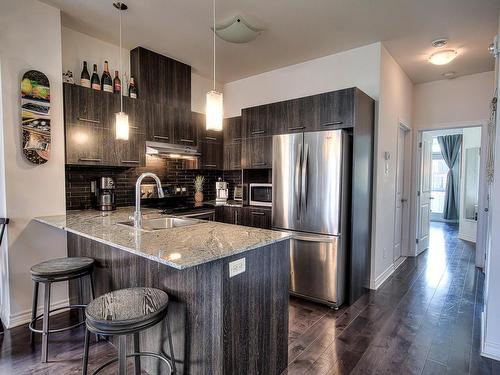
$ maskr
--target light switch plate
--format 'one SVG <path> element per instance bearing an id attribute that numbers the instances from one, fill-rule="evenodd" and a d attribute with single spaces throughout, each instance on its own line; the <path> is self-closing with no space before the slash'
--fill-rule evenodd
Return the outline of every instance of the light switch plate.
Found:
<path id="1" fill-rule="evenodd" d="M 236 260 L 229 263 L 229 278 L 231 278 L 235 276 L 245 272 L 246 268 L 246 262 L 245 258 L 241 258 L 241 259 Z"/>

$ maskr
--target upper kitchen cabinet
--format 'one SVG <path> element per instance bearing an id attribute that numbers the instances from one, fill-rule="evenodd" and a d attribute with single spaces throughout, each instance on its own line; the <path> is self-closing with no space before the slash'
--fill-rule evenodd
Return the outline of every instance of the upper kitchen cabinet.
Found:
<path id="1" fill-rule="evenodd" d="M 245 138 L 258 137 L 269 135 L 269 120 L 268 116 L 269 112 L 269 105 L 262 105 L 262 106 L 247 108 L 242 110 L 243 128 L 243 135 Z"/>
<path id="2" fill-rule="evenodd" d="M 242 119 L 241 115 L 236 117 L 228 118 L 224 119 L 223 127 L 224 141 L 225 144 L 241 142 L 242 138 Z"/>
<path id="3" fill-rule="evenodd" d="M 174 136 L 174 143 L 179 144 L 186 146 L 191 146 L 195 147 L 198 142 L 198 131 L 196 123 L 192 122 L 191 112 L 184 109 L 178 108 L 168 108 L 168 115 L 169 121 L 174 130 L 173 134 Z"/>
<path id="4" fill-rule="evenodd" d="M 223 133 L 220 131 L 206 130 L 206 116 L 200 113 L 192 112 L 191 121 L 193 128 L 197 130 L 198 148 L 201 153 L 198 167 L 201 169 L 210 169 L 223 170 Z"/>
<path id="5" fill-rule="evenodd" d="M 167 106 L 164 104 L 148 101 L 145 102 L 146 139 L 150 141 L 172 143 L 174 138 L 173 133 L 173 124 L 171 124 Z"/>
<path id="6" fill-rule="evenodd" d="M 180 108 L 191 111 L 191 67 L 185 64 L 141 47 L 138 47 L 130 51 L 131 67 L 131 74 L 136 80 L 136 84 L 138 91 L 138 97 L 145 100 L 160 103 L 164 103 L 171 107 Z"/>
<path id="7" fill-rule="evenodd" d="M 353 127 L 354 125 L 354 106 L 356 89 L 354 88 L 347 89 L 330 92 L 319 95 L 319 120 L 317 128 L 318 130 L 338 128 Z"/>
<path id="8" fill-rule="evenodd" d="M 265 169 L 272 168 L 272 136 L 266 136 L 268 137 L 248 138 L 242 141 L 241 162 L 242 169 Z"/>
<path id="9" fill-rule="evenodd" d="M 223 132 L 224 130 L 224 152 L 223 154 L 224 170 L 236 170 L 241 169 L 241 154 L 242 132 L 242 116 L 224 119 Z"/>

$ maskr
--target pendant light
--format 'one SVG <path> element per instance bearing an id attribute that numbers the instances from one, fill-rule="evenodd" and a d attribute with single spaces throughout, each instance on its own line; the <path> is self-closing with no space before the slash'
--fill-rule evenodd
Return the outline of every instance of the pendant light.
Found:
<path id="1" fill-rule="evenodd" d="M 120 97 L 120 112 L 115 114 L 115 136 L 117 140 L 129 140 L 129 121 L 128 116 L 123 110 L 123 84 L 121 84 Z M 116 2 L 112 4 L 119 12 L 119 54 L 120 74 L 123 74 L 122 59 L 122 12 L 128 9 L 127 5 L 121 2 Z"/>
<path id="2" fill-rule="evenodd" d="M 215 40 L 216 36 L 215 19 L 215 0 L 213 0 L 213 90 L 209 91 L 206 96 L 206 129 L 209 130 L 223 131 L 223 94 L 217 91 L 216 88 L 215 72 L 216 68 L 215 51 Z"/>

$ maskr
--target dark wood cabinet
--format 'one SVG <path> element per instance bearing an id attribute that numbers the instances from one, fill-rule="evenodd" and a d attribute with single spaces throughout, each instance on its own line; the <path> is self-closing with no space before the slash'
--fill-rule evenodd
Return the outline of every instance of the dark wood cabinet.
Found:
<path id="1" fill-rule="evenodd" d="M 272 212 L 271 208 L 258 208 L 250 206 L 243 207 L 244 212 L 243 219 L 244 217 L 243 224 L 247 226 L 265 229 L 271 229 L 271 218 L 272 220 L 271 212 Z"/>
<path id="2" fill-rule="evenodd" d="M 171 124 L 166 105 L 154 102 L 146 101 L 145 106 L 146 136 L 147 140 L 157 142 L 173 143 L 173 125 Z"/>
<path id="3" fill-rule="evenodd" d="M 355 88 L 352 88 L 325 93 L 319 95 L 319 119 L 317 127 L 318 130 L 337 128 L 352 127 L 354 126 L 354 112 Z"/>
<path id="4" fill-rule="evenodd" d="M 191 124 L 193 128 L 197 130 L 198 148 L 201 154 L 198 167 L 201 169 L 210 169 L 223 170 L 223 132 L 221 131 L 206 130 L 206 116 L 200 113 L 192 112 L 191 119 Z"/>
<path id="5" fill-rule="evenodd" d="M 241 163 L 243 169 L 257 169 L 272 168 L 272 139 L 271 135 L 266 137 L 252 138 L 247 138 L 242 141 Z"/>
<path id="6" fill-rule="evenodd" d="M 242 138 L 242 119 L 241 115 L 236 117 L 228 118 L 224 119 L 223 130 L 224 144 L 234 143 L 241 142 Z"/>
<path id="7" fill-rule="evenodd" d="M 225 144 L 224 143 L 223 164 L 223 170 L 237 170 L 242 169 L 242 165 L 241 160 L 242 155 L 241 153 L 242 145 L 240 141 L 239 143 Z"/>
<path id="8" fill-rule="evenodd" d="M 243 127 L 243 134 L 245 138 L 260 137 L 269 135 L 269 105 L 262 105 L 262 106 L 247 108 L 242 111 Z"/>
<path id="9" fill-rule="evenodd" d="M 186 146 L 191 146 L 195 147 L 198 142 L 198 130 L 196 124 L 192 120 L 191 110 L 188 112 L 183 109 L 175 108 L 168 108 L 167 112 L 168 120 L 171 128 L 173 128 L 174 142 L 172 143 L 180 144 Z"/>
<path id="10" fill-rule="evenodd" d="M 191 112 L 191 68 L 190 66 L 142 47 L 135 47 L 130 53 L 131 74 L 135 79 L 139 98 L 156 103 L 163 103 L 170 107 L 179 108 L 187 112 Z"/>
<path id="11" fill-rule="evenodd" d="M 236 225 L 244 225 L 242 222 L 243 211 L 243 207 L 238 207 L 220 206 L 216 208 L 216 221 Z"/>
<path id="12" fill-rule="evenodd" d="M 223 170 L 237 170 L 242 168 L 241 161 L 242 126 L 242 116 L 237 116 L 239 117 L 228 118 L 224 120 L 223 142 L 224 146 L 223 157 Z"/>

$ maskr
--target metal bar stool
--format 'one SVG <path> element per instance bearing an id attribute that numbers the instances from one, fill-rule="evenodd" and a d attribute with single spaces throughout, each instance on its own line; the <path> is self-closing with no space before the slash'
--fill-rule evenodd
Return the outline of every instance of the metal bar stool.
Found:
<path id="1" fill-rule="evenodd" d="M 7 218 L 0 218 L 0 246 L 1 244 L 5 229 L 8 223 L 9 223 L 9 219 Z M 3 334 L 4 332 L 4 328 L 2 322 L 0 318 L 0 334 Z"/>
<path id="2" fill-rule="evenodd" d="M 158 359 L 167 365 L 170 375 L 175 371 L 175 364 L 170 327 L 167 315 L 167 310 L 169 299 L 168 295 L 164 291 L 152 288 L 139 287 L 118 290 L 103 295 L 92 301 L 85 310 L 86 318 L 86 329 L 82 374 L 86 375 L 88 370 L 89 340 L 90 333 L 94 333 L 100 336 L 119 336 L 118 349 L 118 357 L 111 360 L 98 367 L 92 374 L 97 374 L 109 365 L 118 361 L 118 373 L 122 375 L 126 374 L 127 366 L 127 358 L 134 357 L 135 363 L 135 374 L 139 375 L 141 371 L 140 356 L 146 356 Z M 170 360 L 162 353 L 140 352 L 139 336 L 140 332 L 162 322 L 167 316 L 167 333 L 170 349 Z M 134 349 L 133 353 L 127 355 L 127 335 L 133 335 L 133 343 Z"/>
<path id="3" fill-rule="evenodd" d="M 80 321 L 70 326 L 58 329 L 50 329 L 50 313 L 64 309 L 78 309 L 83 310 L 88 305 L 82 304 L 76 304 L 50 310 L 51 283 L 58 282 L 88 277 L 90 282 L 90 294 L 92 301 L 94 298 L 94 286 L 92 274 L 94 265 L 94 259 L 85 257 L 68 257 L 53 259 L 34 265 L 31 269 L 31 274 L 34 285 L 32 311 L 31 321 L 29 325 L 31 332 L 31 343 L 34 343 L 34 333 L 42 333 L 42 346 L 41 361 L 44 363 L 48 361 L 48 344 L 49 334 L 72 329 L 84 324 L 85 320 Z M 43 314 L 37 316 L 39 283 L 44 283 L 44 299 Z M 42 330 L 36 328 L 36 322 L 43 317 Z M 82 285 L 80 280 L 80 286 Z"/>

